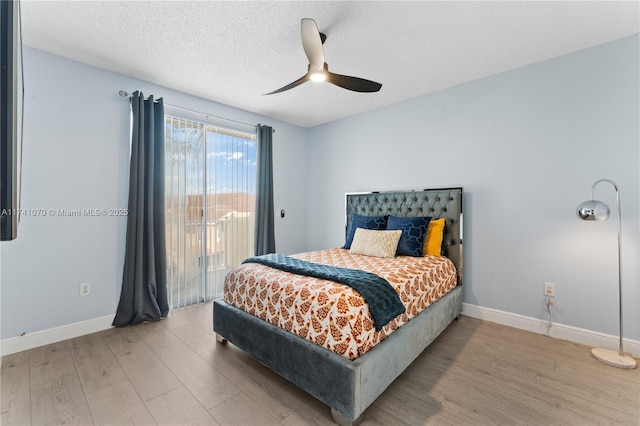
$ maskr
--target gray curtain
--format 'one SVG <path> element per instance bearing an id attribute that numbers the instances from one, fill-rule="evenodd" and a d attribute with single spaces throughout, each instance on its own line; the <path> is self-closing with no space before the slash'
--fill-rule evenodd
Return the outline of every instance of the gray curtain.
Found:
<path id="1" fill-rule="evenodd" d="M 156 321 L 167 316 L 169 310 L 167 296 L 164 185 L 164 111 L 162 98 L 155 102 L 152 95 L 146 101 L 142 93 L 134 92 L 131 99 L 132 119 L 129 196 L 124 269 L 120 299 L 113 325 L 117 327 L 136 324 L 146 321 Z"/>
<path id="2" fill-rule="evenodd" d="M 273 184 L 272 136 L 273 132 L 271 126 L 264 126 L 259 124 L 257 127 L 257 178 L 256 211 L 255 242 L 255 255 L 257 256 L 275 252 L 274 213 Z"/>

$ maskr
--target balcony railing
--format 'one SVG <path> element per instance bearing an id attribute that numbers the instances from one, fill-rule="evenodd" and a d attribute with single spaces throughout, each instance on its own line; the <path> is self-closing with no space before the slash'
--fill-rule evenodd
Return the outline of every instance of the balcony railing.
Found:
<path id="1" fill-rule="evenodd" d="M 239 212 L 231 211 L 218 220 L 210 222 L 194 221 L 168 225 L 167 238 L 167 279 L 169 303 L 174 308 L 220 297 L 223 291 L 224 278 L 230 269 L 240 264 L 244 259 L 253 255 L 253 246 L 255 221 L 253 212 Z"/>

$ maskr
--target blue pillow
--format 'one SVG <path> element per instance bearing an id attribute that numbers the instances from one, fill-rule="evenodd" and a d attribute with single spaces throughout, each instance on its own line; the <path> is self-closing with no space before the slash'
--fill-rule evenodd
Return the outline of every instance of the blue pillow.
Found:
<path id="1" fill-rule="evenodd" d="M 428 226 L 431 217 L 400 217 L 390 216 L 387 225 L 387 230 L 402 230 L 402 234 L 397 248 L 396 255 L 402 255 L 420 257 L 424 255 L 424 243 L 426 238 Z"/>
<path id="2" fill-rule="evenodd" d="M 354 236 L 355 232 L 357 228 L 361 228 L 371 230 L 385 230 L 389 216 L 388 215 L 380 216 L 364 216 L 355 214 L 352 216 L 352 220 L 345 244 L 343 247 L 345 249 L 350 249 Z"/>

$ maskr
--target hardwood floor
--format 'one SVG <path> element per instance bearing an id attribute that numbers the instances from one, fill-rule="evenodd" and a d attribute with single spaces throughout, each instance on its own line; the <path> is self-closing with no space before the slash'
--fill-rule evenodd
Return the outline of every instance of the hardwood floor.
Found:
<path id="1" fill-rule="evenodd" d="M 2 362 L 1 380 L 1 425 L 54 425 L 59 424 L 98 425 L 153 424 L 176 425 L 317 425 L 332 424 L 329 407 L 297 388 L 230 344 L 217 345 L 212 330 L 212 303 L 207 303 L 174 311 L 163 321 L 101 332 L 7 356 Z M 640 370 L 622 370 L 607 366 L 593 359 L 587 347 L 463 316 L 452 324 L 375 402 L 365 413 L 363 425 L 556 425 L 640 425 Z"/>

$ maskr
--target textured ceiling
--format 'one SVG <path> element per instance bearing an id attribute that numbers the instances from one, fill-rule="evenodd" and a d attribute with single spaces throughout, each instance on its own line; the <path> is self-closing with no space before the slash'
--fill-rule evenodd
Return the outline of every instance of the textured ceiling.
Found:
<path id="1" fill-rule="evenodd" d="M 550 58 L 639 33 L 639 2 L 593 2 L 571 1 L 506 2 L 500 1 L 329 2 L 159 1 L 22 1 L 23 40 L 30 46 L 62 56 L 204 98 L 306 127 L 313 126 Z M 300 18 L 313 18 L 328 38 L 324 46 L 326 61 L 333 72 L 366 78 L 384 84 L 380 92 L 365 94 L 352 92 L 324 83 L 306 83 L 292 90 L 271 96 L 261 96 L 297 79 L 307 72 L 307 61 L 300 40 Z"/>

